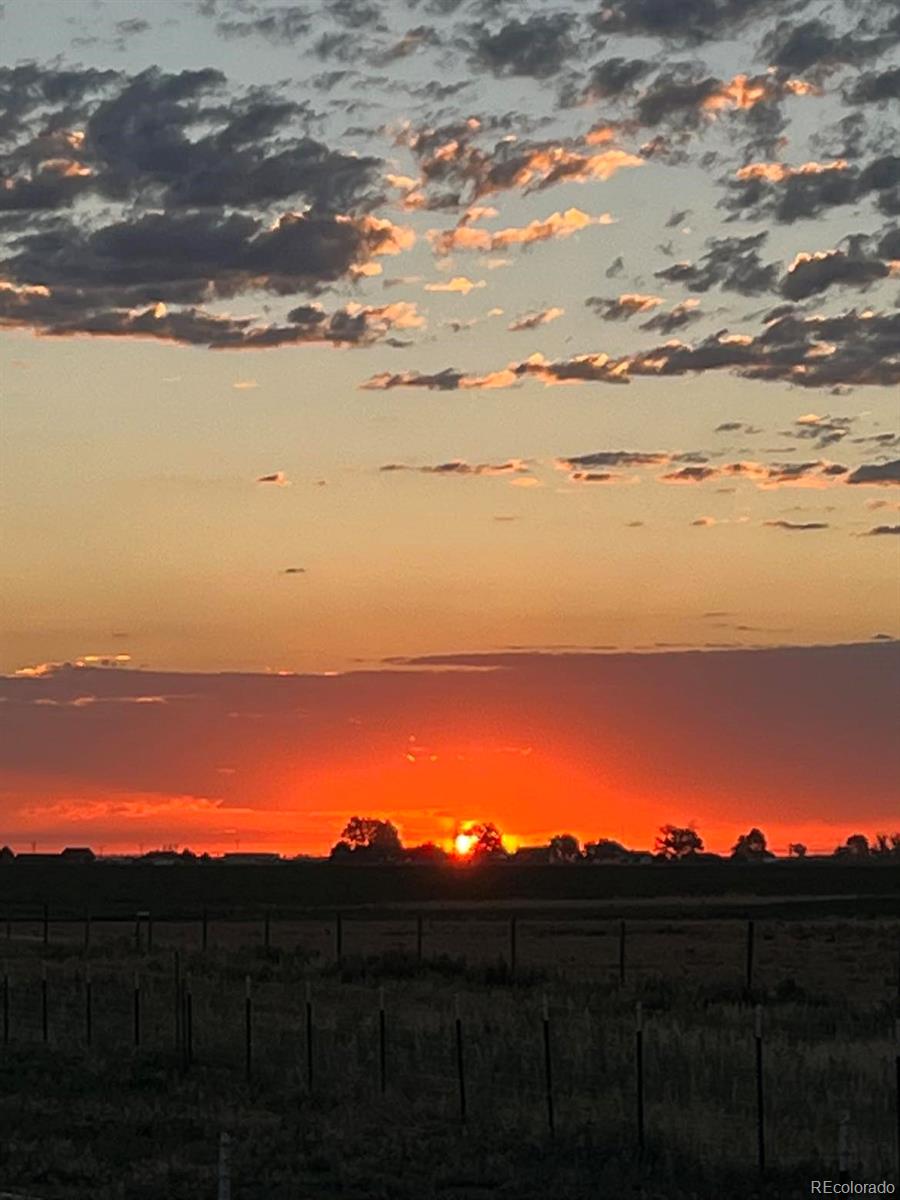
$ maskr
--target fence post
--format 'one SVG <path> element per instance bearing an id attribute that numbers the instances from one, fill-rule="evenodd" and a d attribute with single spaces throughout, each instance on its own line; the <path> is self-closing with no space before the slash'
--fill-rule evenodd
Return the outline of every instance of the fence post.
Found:
<path id="1" fill-rule="evenodd" d="M 624 919 L 620 921 L 619 930 L 619 983 L 624 985 L 626 976 L 626 925 Z"/>
<path id="2" fill-rule="evenodd" d="M 509 959 L 510 975 L 514 978 L 516 974 L 517 964 L 517 918 L 514 914 L 510 919 L 509 926 Z"/>
<path id="3" fill-rule="evenodd" d="M 416 925 L 416 947 L 417 959 L 421 964 L 423 957 L 423 918 L 421 913 L 417 914 Z"/>
<path id="4" fill-rule="evenodd" d="M 135 1047 L 139 1047 L 141 1040 L 141 1003 L 140 980 L 139 972 L 135 971 L 133 982 L 133 1039 Z"/>
<path id="5" fill-rule="evenodd" d="M 848 1183 L 850 1176 L 850 1113 L 845 1111 L 841 1115 L 838 1128 L 838 1178 L 840 1183 Z"/>
<path id="6" fill-rule="evenodd" d="M 185 974 L 184 989 L 184 1060 L 186 1073 L 193 1063 L 193 1001 L 191 976 L 189 972 Z"/>
<path id="7" fill-rule="evenodd" d="M 641 1156 L 644 1150 L 645 1140 L 644 1095 L 643 1033 L 643 1020 L 642 1003 L 637 1001 L 635 1011 L 635 1058 L 636 1080 L 636 1115 L 638 1151 Z"/>
<path id="8" fill-rule="evenodd" d="M 755 1008 L 755 1059 L 757 1114 L 757 1163 L 760 1173 L 764 1173 L 766 1162 L 765 1133 L 765 1117 L 763 1071 L 763 1007 L 758 1004 Z"/>
<path id="9" fill-rule="evenodd" d="M 224 1130 L 220 1132 L 217 1179 L 217 1200 L 231 1200 L 231 1139 L 229 1134 Z"/>
<path id="10" fill-rule="evenodd" d="M 305 1004 L 306 1032 L 307 1086 L 311 1093 L 313 1085 L 313 1020 L 312 997 L 312 986 L 311 981 L 307 980 L 306 985 L 306 1000 Z"/>
<path id="11" fill-rule="evenodd" d="M 552 1076 L 552 1065 L 549 1004 L 546 993 L 543 997 L 542 1014 L 546 1100 L 548 1129 L 551 1139 L 555 1133 L 555 1121 Z"/>
<path id="12" fill-rule="evenodd" d="M 43 904 L 43 943 L 46 947 L 49 943 L 49 911 L 47 903 Z"/>
<path id="13" fill-rule="evenodd" d="M 746 955 L 745 984 L 748 994 L 752 992 L 753 983 L 755 938 L 755 923 L 752 918 L 747 920 L 746 939 Z"/>
<path id="14" fill-rule="evenodd" d="M 84 988 L 85 1016 L 85 1043 L 87 1047 L 91 1047 L 93 1043 L 93 986 L 91 969 L 88 963 L 85 968 Z"/>
<path id="15" fill-rule="evenodd" d="M 49 1042 L 48 989 L 48 976 L 46 963 L 42 963 L 41 994 L 42 1020 L 42 1040 L 45 1045 Z"/>
<path id="16" fill-rule="evenodd" d="M 252 1072 L 252 1005 L 250 976 L 245 977 L 245 1079 L 250 1082 Z"/>
<path id="17" fill-rule="evenodd" d="M 386 1071 L 386 1020 L 384 987 L 379 987 L 379 1056 L 380 1088 L 381 1094 L 385 1095 L 387 1078 Z"/>
<path id="18" fill-rule="evenodd" d="M 174 1011 L 174 1022 L 173 1029 L 175 1054 L 179 1056 L 181 1049 L 182 1005 L 180 967 L 180 956 L 178 950 L 173 950 Z"/>
<path id="19" fill-rule="evenodd" d="M 459 995 L 455 994 L 454 999 L 456 1060 L 458 1081 L 459 1111 L 461 1124 L 466 1125 L 466 1094 L 463 1047 L 463 1035 Z"/>
<path id="20" fill-rule="evenodd" d="M 335 918 L 335 957 L 338 964 L 342 963 L 343 955 L 343 927 L 342 914 L 338 911 Z"/>

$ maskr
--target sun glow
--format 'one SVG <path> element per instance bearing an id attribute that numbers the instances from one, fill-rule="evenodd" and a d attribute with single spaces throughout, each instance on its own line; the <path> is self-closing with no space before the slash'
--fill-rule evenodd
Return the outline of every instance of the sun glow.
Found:
<path id="1" fill-rule="evenodd" d="M 463 832 L 458 832 L 455 837 L 453 844 L 454 852 L 456 856 L 463 858 L 470 855 L 477 841 L 476 837 L 470 834 Z"/>

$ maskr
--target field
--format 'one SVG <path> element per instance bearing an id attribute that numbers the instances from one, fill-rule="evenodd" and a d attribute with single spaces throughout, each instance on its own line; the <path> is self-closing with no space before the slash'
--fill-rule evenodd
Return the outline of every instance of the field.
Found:
<path id="1" fill-rule="evenodd" d="M 3 1128 L 0 1186 L 51 1200 L 214 1196 L 220 1133 L 230 1133 L 234 1199 L 399 1200 L 632 1196 L 661 1200 L 808 1196 L 810 1178 L 837 1178 L 841 1164 L 856 1180 L 897 1180 L 896 1016 L 900 919 L 891 910 L 885 874 L 882 916 L 853 917 L 853 896 L 814 898 L 744 897 L 631 899 L 625 926 L 599 903 L 448 903 L 345 911 L 339 923 L 331 911 L 219 913 L 207 919 L 206 948 L 198 914 L 181 912 L 138 925 L 122 903 L 118 920 L 48 919 L 19 904 L 1 947 L 6 973 L 0 1112 Z M 764 1145 L 760 1141 L 756 1030 L 760 1031 Z M 755 914 L 749 963 L 747 911 Z"/>

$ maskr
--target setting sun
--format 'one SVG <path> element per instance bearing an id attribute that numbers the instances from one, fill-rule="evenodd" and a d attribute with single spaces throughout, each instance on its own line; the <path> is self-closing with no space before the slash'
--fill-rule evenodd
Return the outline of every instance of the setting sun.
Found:
<path id="1" fill-rule="evenodd" d="M 455 854 L 459 857 L 467 857 L 471 852 L 477 841 L 476 837 L 470 834 L 464 832 L 460 832 L 455 836 L 453 845 Z"/>

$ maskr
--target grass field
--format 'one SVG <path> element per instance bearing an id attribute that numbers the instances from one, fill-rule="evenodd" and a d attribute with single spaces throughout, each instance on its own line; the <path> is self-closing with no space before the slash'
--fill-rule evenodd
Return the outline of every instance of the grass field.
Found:
<path id="1" fill-rule="evenodd" d="M 854 1179 L 897 1181 L 894 1015 L 898 997 L 898 919 L 758 919 L 754 925 L 753 993 L 746 991 L 746 922 L 697 915 L 631 916 L 627 923 L 625 982 L 620 981 L 620 922 L 592 912 L 555 915 L 526 906 L 516 910 L 516 974 L 511 973 L 509 911 L 427 909 L 419 960 L 415 917 L 407 913 L 344 919 L 340 962 L 331 914 L 270 921 L 268 949 L 259 917 L 210 924 L 206 953 L 199 948 L 197 920 L 156 924 L 150 949 L 144 922 L 139 950 L 131 924 L 93 921 L 86 954 L 80 924 L 53 925 L 45 947 L 41 922 L 16 924 L 5 946 L 9 1031 L 0 1069 L 0 1116 L 4 1130 L 0 1186 L 45 1197 L 193 1197 L 214 1195 L 219 1132 L 232 1133 L 234 1199 L 384 1197 L 398 1200 L 634 1196 L 655 1200 L 807 1196 L 810 1177 L 837 1178 L 839 1129 L 843 1118 Z M 755 1005 L 762 1004 L 766 1174 L 759 1175 L 754 1021 Z M 182 986 L 189 977 L 193 1061 L 185 1068 L 184 1005 L 176 1034 L 175 950 Z M 645 1148 L 637 1154 L 636 1004 L 641 1001 Z M 543 1012 L 547 1002 L 554 1130 L 549 1127 Z M 466 1119 L 461 1119 L 455 1014 L 462 1034 Z M 246 1074 L 245 986 L 251 980 L 251 1070 Z M 140 1046 L 134 1046 L 134 973 L 140 982 Z M 91 975 L 91 1045 L 87 1045 L 86 971 Z M 311 997 L 312 1080 L 307 1038 L 306 990 Z M 380 1005 L 384 1001 L 384 1076 L 381 1070 Z"/>

